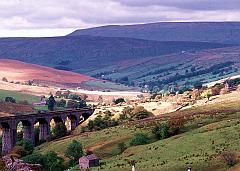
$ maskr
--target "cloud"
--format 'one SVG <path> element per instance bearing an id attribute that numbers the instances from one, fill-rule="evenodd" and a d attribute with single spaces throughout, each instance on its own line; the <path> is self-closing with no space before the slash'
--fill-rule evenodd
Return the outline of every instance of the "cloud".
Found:
<path id="1" fill-rule="evenodd" d="M 240 5 L 239 0 L 113 0 L 120 3 L 124 5 L 131 6 L 137 6 L 141 7 L 146 6 L 164 6 L 173 7 L 181 9 L 196 10 L 202 10 L 206 11 L 211 10 L 238 10 L 240 9 Z"/>
<path id="2" fill-rule="evenodd" d="M 0 0 L 0 29 L 35 29 L 78 28 L 83 28 L 109 24 L 123 24 L 140 23 L 164 21 L 239 21 L 240 17 L 240 5 L 237 0 L 67 0 Z"/>

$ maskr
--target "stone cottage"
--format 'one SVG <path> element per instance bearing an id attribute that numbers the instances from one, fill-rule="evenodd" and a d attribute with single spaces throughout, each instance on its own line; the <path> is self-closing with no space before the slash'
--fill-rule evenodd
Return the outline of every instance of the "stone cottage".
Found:
<path id="1" fill-rule="evenodd" d="M 84 156 L 79 159 L 79 168 L 82 169 L 87 169 L 91 167 L 95 167 L 100 165 L 99 164 L 100 159 L 93 154 L 85 156 Z"/>

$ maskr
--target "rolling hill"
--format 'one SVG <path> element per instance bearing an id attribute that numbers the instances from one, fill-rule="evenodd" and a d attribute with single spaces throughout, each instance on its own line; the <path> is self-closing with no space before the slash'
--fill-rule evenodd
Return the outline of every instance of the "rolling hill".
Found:
<path id="1" fill-rule="evenodd" d="M 90 35 L 95 36 L 118 37 L 127 37 L 144 39 L 148 40 L 167 41 L 184 41 L 203 42 L 207 42 L 230 43 L 235 43 L 240 44 L 240 22 L 163 22 L 159 23 L 140 24 L 134 25 L 126 25 L 122 26 L 118 25 L 114 25 L 98 27 L 94 28 L 77 30 L 70 34 L 68 36 Z"/>
<path id="2" fill-rule="evenodd" d="M 22 61 L 65 70 L 74 71 L 80 73 L 85 73 L 97 69 L 114 65 L 122 61 L 132 59 L 139 60 L 145 57 L 148 57 L 164 55 L 175 53 L 180 53 L 183 51 L 191 51 L 189 52 L 200 51 L 206 49 L 219 48 L 229 46 L 224 44 L 214 43 L 190 42 L 179 42 L 175 41 L 163 42 L 129 38 L 107 37 L 81 36 L 67 36 L 63 37 L 39 38 L 4 38 L 0 39 L 0 56 L 5 58 L 18 60 Z"/>
<path id="3" fill-rule="evenodd" d="M 192 52 L 178 53 L 166 55 L 151 57 L 146 57 L 139 60 L 128 60 L 122 61 L 116 65 L 113 65 L 110 69 L 110 67 L 103 68 L 87 73 L 90 75 L 104 79 L 117 81 L 124 84 L 128 84 L 132 82 L 137 86 L 144 87 L 146 85 L 152 90 L 163 89 L 167 89 L 171 86 L 175 87 L 191 86 L 200 81 L 200 82 L 204 83 L 214 81 L 231 76 L 236 75 L 240 73 L 239 69 L 240 65 L 239 66 L 240 46 L 235 46 L 233 47 L 221 48 L 215 49 L 205 50 L 198 52 Z"/>
<path id="4" fill-rule="evenodd" d="M 5 59 L 0 59 L 0 69 L 1 67 L 0 73 L 1 77 L 5 77 L 9 81 L 20 82 L 24 82 L 30 80 L 40 81 L 53 82 L 61 84 L 79 84 L 86 81 L 97 80 L 94 78 L 81 74 L 79 74 L 67 71 L 59 70 L 47 67 L 45 67 L 34 64 L 25 63 L 20 61 Z"/>

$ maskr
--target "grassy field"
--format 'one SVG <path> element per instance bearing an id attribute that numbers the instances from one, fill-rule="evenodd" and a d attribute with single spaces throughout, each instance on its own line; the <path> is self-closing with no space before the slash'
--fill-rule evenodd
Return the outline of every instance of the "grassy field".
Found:
<path id="1" fill-rule="evenodd" d="M 76 135 L 72 135 L 56 141 L 46 143 L 36 148 L 35 152 L 39 151 L 44 153 L 51 150 L 55 151 L 62 156 L 64 156 L 64 152 L 68 144 L 74 139 L 81 141 L 85 149 L 91 149 L 106 165 L 102 166 L 101 170 L 112 171 L 120 171 L 131 170 L 131 166 L 129 165 L 129 161 L 135 160 L 137 170 L 142 171 L 185 171 L 188 166 L 192 167 L 194 171 L 207 171 L 211 170 L 218 171 L 224 171 L 229 169 L 227 164 L 221 159 L 221 152 L 235 151 L 238 155 L 240 152 L 240 111 L 240 105 L 239 101 L 230 101 L 221 103 L 213 104 L 200 107 L 196 107 L 186 110 L 177 112 L 161 117 L 152 118 L 149 120 L 144 120 L 140 122 L 131 122 L 117 127 L 111 128 L 96 132 L 80 134 L 77 134 L 78 130 L 75 131 Z M 188 119 L 179 135 L 177 135 L 164 140 L 152 141 L 152 143 L 145 145 L 129 147 L 121 154 L 117 143 L 124 142 L 129 145 L 129 141 L 135 133 L 142 132 L 146 133 L 151 136 L 151 126 L 156 122 L 166 119 L 171 116 L 173 117 L 180 116 Z M 240 169 L 237 164 L 237 166 L 230 168 L 233 171 Z M 78 170 L 77 166 L 71 170 Z M 100 168 L 94 168 L 90 170 L 97 170 Z"/>
<path id="2" fill-rule="evenodd" d="M 26 100 L 30 103 L 37 102 L 41 99 L 39 97 L 32 95 L 21 93 L 13 91 L 4 90 L 0 90 L 0 99 L 3 100 L 7 97 L 13 97 L 15 98 L 17 102 Z"/>

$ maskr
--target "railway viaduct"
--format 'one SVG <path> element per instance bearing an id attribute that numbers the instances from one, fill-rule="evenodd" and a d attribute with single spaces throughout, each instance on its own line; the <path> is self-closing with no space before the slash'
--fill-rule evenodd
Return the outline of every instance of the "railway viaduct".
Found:
<path id="1" fill-rule="evenodd" d="M 75 128 L 85 120 L 91 115 L 93 114 L 94 110 L 95 109 L 86 108 L 82 108 L 84 109 L 75 109 L 58 111 L 40 112 L 31 114 L 11 115 L 13 116 L 0 117 L 0 125 L 2 129 L 2 154 L 6 154 L 11 151 L 12 148 L 16 145 L 17 137 L 17 125 L 21 122 L 22 122 L 23 128 L 23 139 L 29 140 L 35 143 L 34 140 L 35 140 L 34 133 L 34 124 L 39 123 L 39 140 L 46 140 L 47 138 L 50 134 L 50 123 L 52 119 L 57 123 L 62 122 L 64 124 L 67 118 L 70 120 L 71 124 L 71 130 L 75 129 Z"/>

